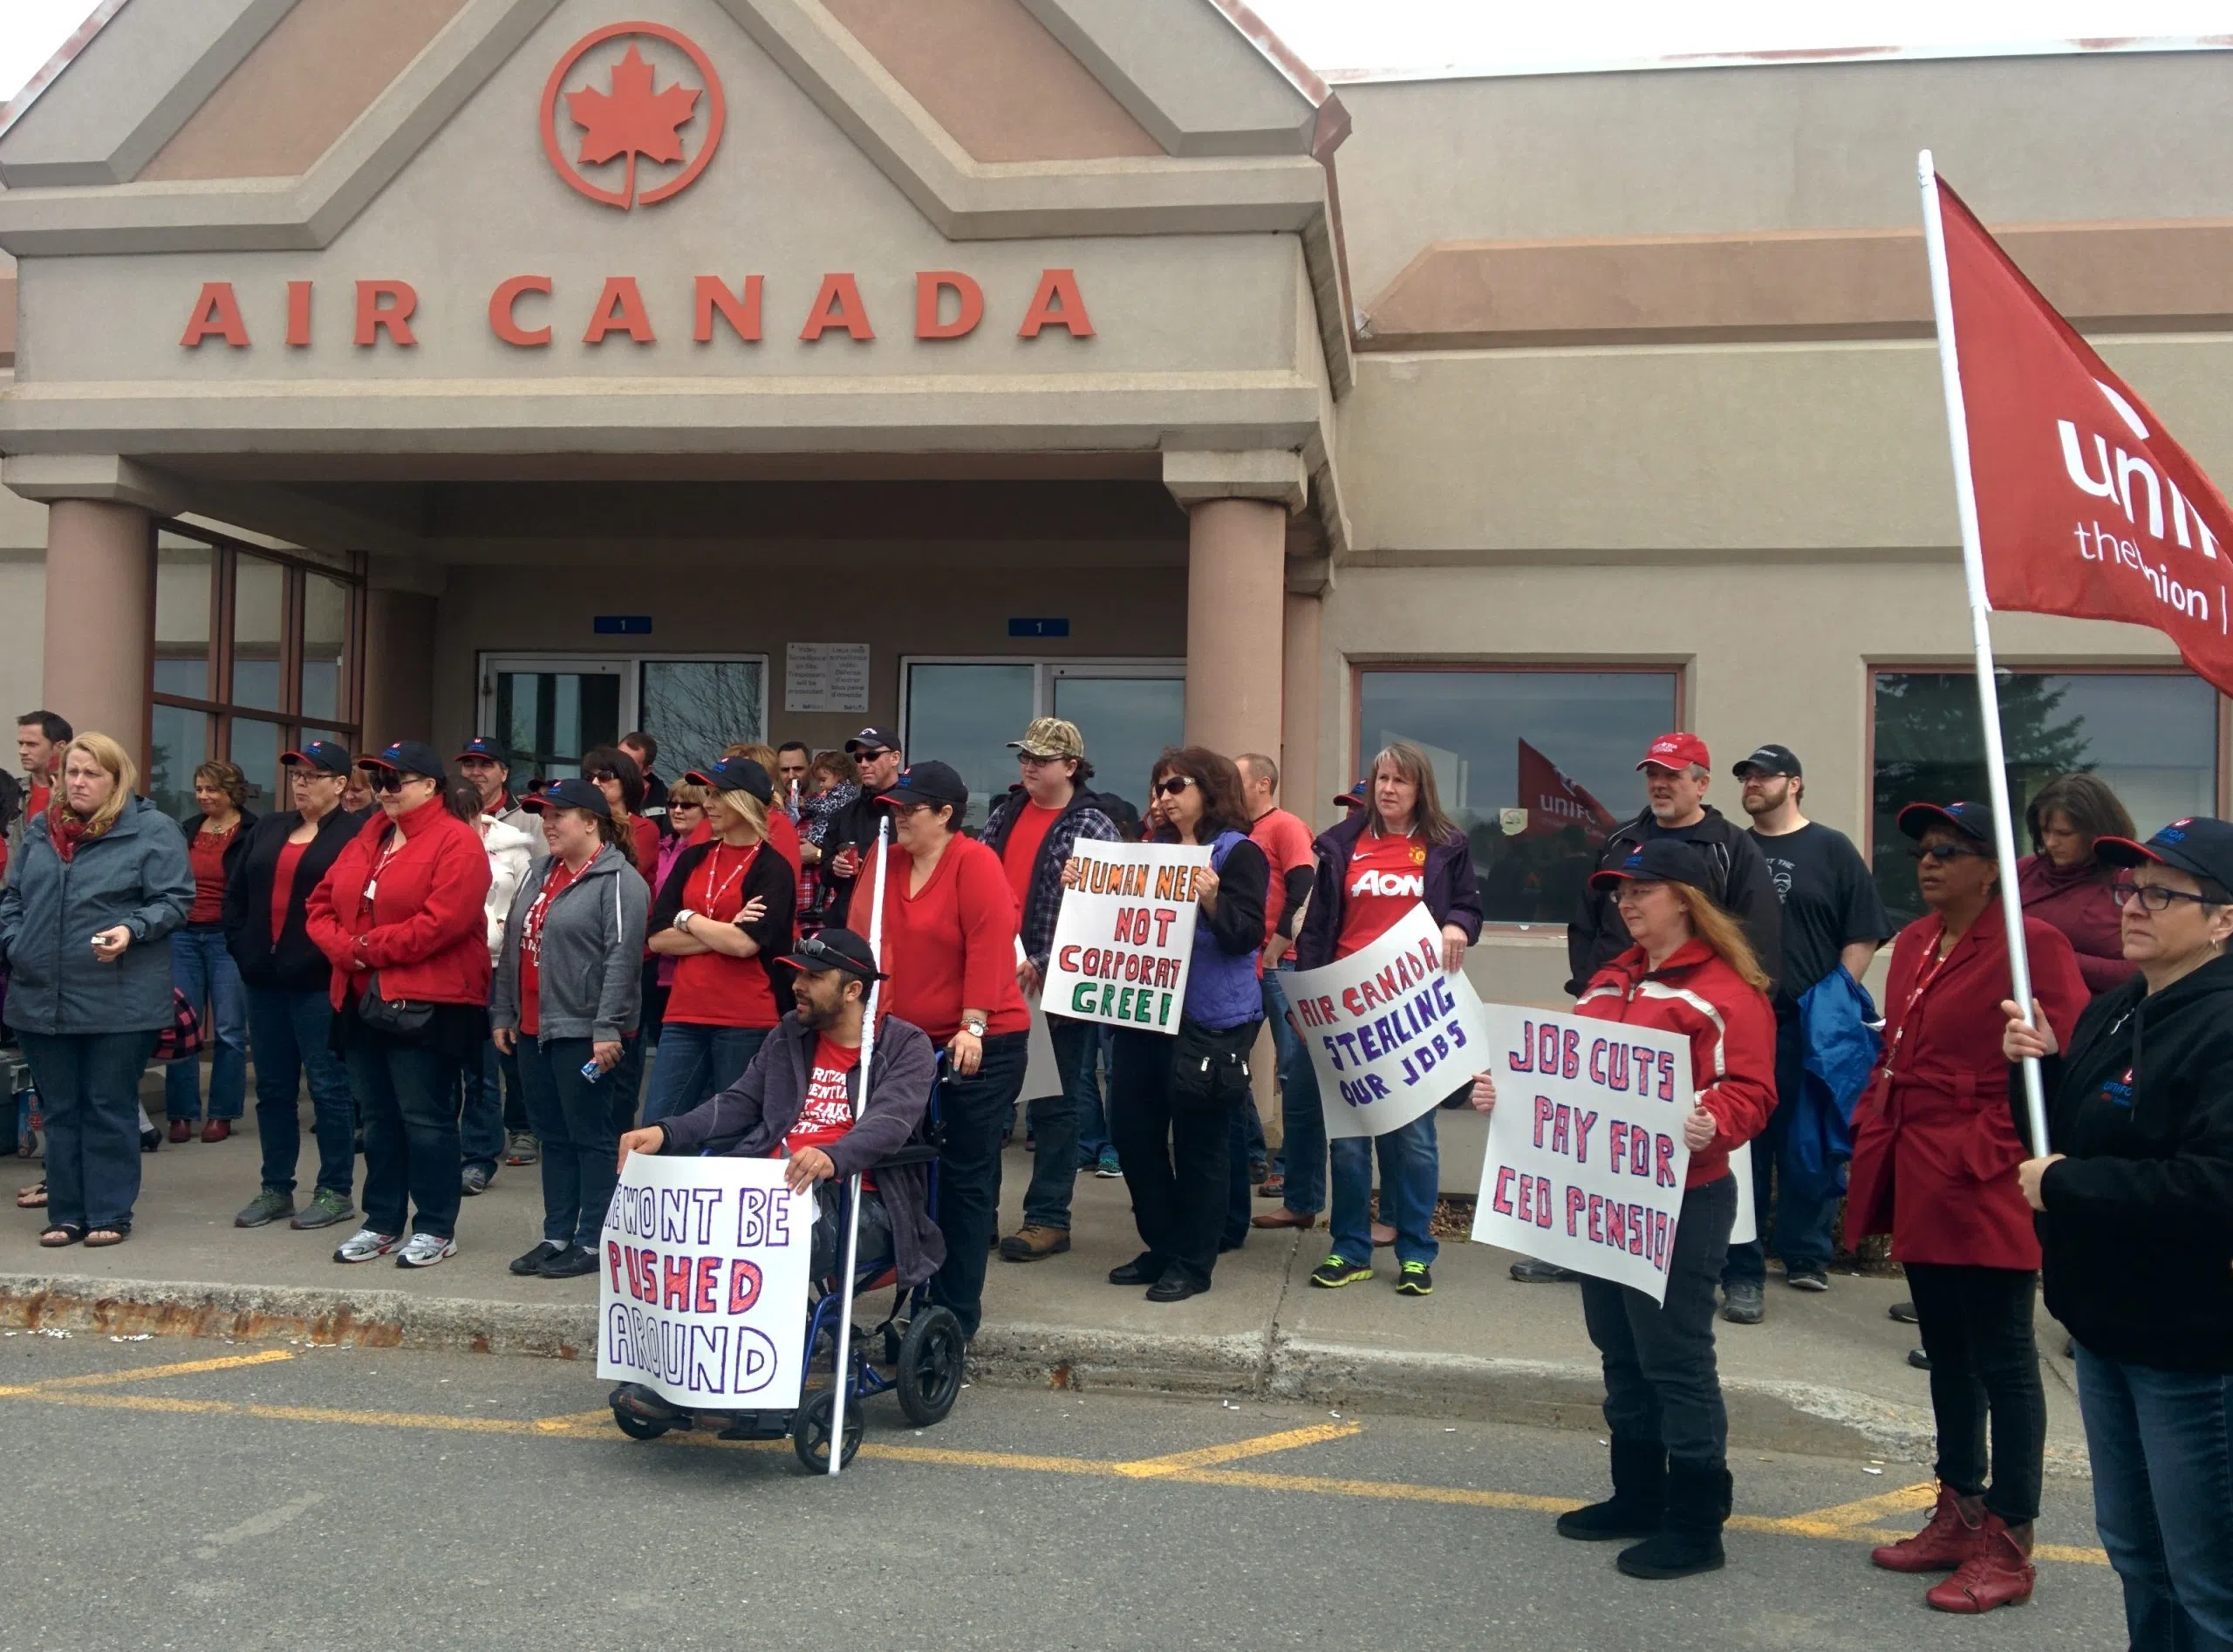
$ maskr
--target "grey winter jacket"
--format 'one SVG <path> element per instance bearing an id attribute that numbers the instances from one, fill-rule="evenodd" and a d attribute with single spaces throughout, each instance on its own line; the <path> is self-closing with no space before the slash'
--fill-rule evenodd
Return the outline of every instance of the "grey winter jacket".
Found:
<path id="1" fill-rule="evenodd" d="M 538 1034 L 540 1039 L 586 1038 L 612 1042 L 638 1029 L 649 899 L 648 887 L 616 849 L 607 844 L 584 867 L 580 876 L 554 896 L 543 917 L 539 958 Z M 512 901 L 495 970 L 488 1012 L 492 1029 L 516 1029 L 520 1021 L 519 973 L 524 922 L 558 860 L 551 857 L 534 862 Z"/>
<path id="2" fill-rule="evenodd" d="M 87 1034 L 160 1029 L 174 1024 L 170 934 L 183 925 L 196 893 L 186 844 L 174 822 L 146 799 L 133 798 L 101 836 L 79 842 L 71 863 L 64 864 L 51 836 L 51 822 L 44 813 L 30 823 L 0 903 L 0 959 L 10 970 L 5 1020 L 13 1029 L 51 1034 Z M 90 943 L 94 933 L 122 923 L 130 930 L 133 942 L 115 962 L 99 962 Z"/>

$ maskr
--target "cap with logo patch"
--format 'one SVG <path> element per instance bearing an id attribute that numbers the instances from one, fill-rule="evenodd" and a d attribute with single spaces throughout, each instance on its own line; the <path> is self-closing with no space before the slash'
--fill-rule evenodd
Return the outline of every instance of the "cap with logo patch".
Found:
<path id="1" fill-rule="evenodd" d="M 1644 756 L 1635 767 L 1640 770 L 1654 766 L 1676 772 L 1694 766 L 1711 769 L 1710 754 L 1705 742 L 1696 734 L 1677 731 L 1663 734 L 1652 741 Z"/>
<path id="2" fill-rule="evenodd" d="M 1751 775 L 1803 777 L 1799 760 L 1787 747 L 1772 743 L 1760 746 L 1744 759 L 1733 765 L 1731 774 L 1740 780 Z"/>
<path id="3" fill-rule="evenodd" d="M 705 769 L 690 769 L 683 778 L 688 782 L 717 793 L 743 792 L 764 804 L 771 802 L 774 795 L 773 783 L 765 768 L 754 759 L 741 756 L 726 758 Z"/>
<path id="4" fill-rule="evenodd" d="M 2104 836 L 2096 840 L 2094 853 L 2098 861 L 2113 868 L 2129 868 L 2154 863 L 2208 879 L 2233 891 L 2233 823 L 2214 817 L 2187 817 L 2171 823 L 2144 843 L 2123 837 Z"/>
<path id="5" fill-rule="evenodd" d="M 1943 829 L 1987 845 L 1992 844 L 1995 836 L 1990 807 L 1974 802 L 1958 801 L 1943 805 L 1925 802 L 1912 802 L 1901 809 L 1895 820 L 1902 834 L 1918 841 L 1933 829 Z"/>
<path id="6" fill-rule="evenodd" d="M 391 744 L 377 754 L 367 754 L 358 759 L 360 767 L 386 768 L 439 780 L 445 775 L 445 764 L 434 748 L 422 741 L 405 741 Z"/>
<path id="7" fill-rule="evenodd" d="M 550 782 L 541 793 L 530 795 L 521 800 L 521 807 L 531 812 L 568 808 L 584 809 L 598 818 L 611 819 L 611 806 L 601 788 L 591 781 L 570 776 Z"/>
<path id="8" fill-rule="evenodd" d="M 843 747 L 847 754 L 857 757 L 873 753 L 901 750 L 901 744 L 897 735 L 887 729 L 871 725 L 846 740 Z"/>
<path id="9" fill-rule="evenodd" d="M 895 782 L 877 797 L 877 801 L 901 804 L 950 804 L 958 810 L 966 807 L 970 795 L 966 784 L 956 770 L 946 763 L 931 761 L 912 764 L 901 770 Z"/>
<path id="10" fill-rule="evenodd" d="M 463 746 L 454 761 L 461 762 L 469 760 L 486 761 L 509 768 L 509 757 L 501 742 L 490 737 L 476 736 Z"/>
<path id="11" fill-rule="evenodd" d="M 1608 892 L 1629 881 L 1654 881 L 1679 883 L 1699 888 L 1711 888 L 1714 870 L 1704 852 L 1692 843 L 1679 838 L 1658 837 L 1632 846 L 1620 864 L 1599 870 L 1588 880 L 1593 891 Z"/>
<path id="12" fill-rule="evenodd" d="M 353 765 L 346 747 L 338 742 L 326 741 L 311 741 L 299 747 L 283 754 L 281 761 L 284 766 L 304 766 L 331 775 L 346 776 Z"/>
<path id="13" fill-rule="evenodd" d="M 1333 801 L 1336 806 L 1345 809 L 1355 809 L 1363 807 L 1366 801 L 1367 782 L 1360 778 L 1348 791 L 1335 795 Z"/>

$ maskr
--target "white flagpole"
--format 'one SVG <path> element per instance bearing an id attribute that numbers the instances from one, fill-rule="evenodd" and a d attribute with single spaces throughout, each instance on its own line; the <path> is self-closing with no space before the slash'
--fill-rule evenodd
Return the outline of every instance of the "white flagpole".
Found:
<path id="1" fill-rule="evenodd" d="M 862 1179 L 858 1173 L 849 1178 L 848 1222 L 843 1256 L 841 1308 L 833 1376 L 834 1394 L 828 1475 L 834 1477 L 841 1472 L 846 1392 Z M 877 1008 L 882 981 L 871 981 L 866 997 L 858 1065 L 860 1075 L 853 1111 L 856 1123 L 865 1106 L 875 1043 Z M 877 876 L 873 883 L 869 939 L 872 958 L 880 960 L 883 902 L 887 858 L 885 853 L 890 823 L 888 817 L 879 821 L 877 858 Z"/>
<path id="2" fill-rule="evenodd" d="M 1931 152 L 1923 150 L 1917 161 L 1937 344 L 1955 477 L 1964 572 L 1970 607 L 1990 799 L 2000 870 L 1999 884 L 2013 995 L 2028 1025 L 2033 998 L 2016 868 L 2018 862 L 1990 626 L 1990 615 L 1954 319 L 1941 202 Z M 2038 1060 L 2027 1059 L 2021 1064 L 2034 1156 L 2049 1151 L 2042 1073 Z"/>

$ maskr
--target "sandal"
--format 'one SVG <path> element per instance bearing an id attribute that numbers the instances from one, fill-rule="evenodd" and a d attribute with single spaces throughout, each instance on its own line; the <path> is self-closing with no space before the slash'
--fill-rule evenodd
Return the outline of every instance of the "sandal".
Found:
<path id="1" fill-rule="evenodd" d="M 104 1248 L 122 1243 L 129 1237 L 131 1231 L 130 1222 L 120 1222 L 92 1228 L 84 1234 L 84 1243 L 87 1248 Z"/>
<path id="2" fill-rule="evenodd" d="M 22 1209 L 44 1208 L 48 1203 L 47 1184 L 43 1180 L 18 1189 L 16 1198 L 17 1207 Z"/>
<path id="3" fill-rule="evenodd" d="M 81 1242 L 85 1238 L 86 1231 L 83 1225 L 58 1223 L 40 1232 L 38 1243 L 44 1248 L 59 1248 Z"/>

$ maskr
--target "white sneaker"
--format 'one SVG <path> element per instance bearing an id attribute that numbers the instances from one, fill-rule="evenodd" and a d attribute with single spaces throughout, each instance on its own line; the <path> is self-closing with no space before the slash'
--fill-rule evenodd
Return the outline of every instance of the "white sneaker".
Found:
<path id="1" fill-rule="evenodd" d="M 393 1251 L 399 1242 L 399 1236 L 381 1233 L 367 1225 L 342 1244 L 334 1253 L 333 1259 L 338 1263 L 349 1264 L 367 1262 Z"/>
<path id="2" fill-rule="evenodd" d="M 396 1257 L 397 1266 L 417 1268 L 429 1267 L 457 1253 L 455 1240 L 414 1232 Z"/>

